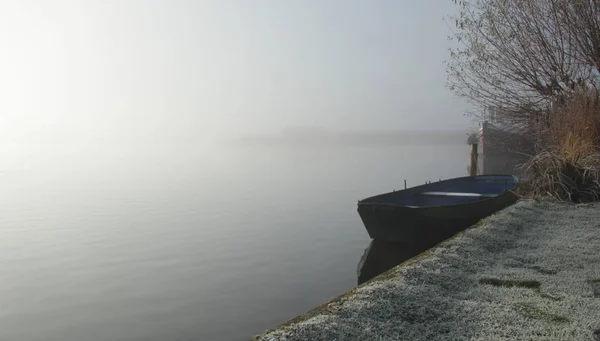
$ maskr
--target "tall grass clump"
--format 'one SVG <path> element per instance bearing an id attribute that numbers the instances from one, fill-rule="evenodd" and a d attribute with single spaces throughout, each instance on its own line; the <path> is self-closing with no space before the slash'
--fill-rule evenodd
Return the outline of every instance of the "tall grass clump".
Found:
<path id="1" fill-rule="evenodd" d="M 541 149 L 524 167 L 531 180 L 530 186 L 535 195 L 544 196 L 563 201 L 584 202 L 600 200 L 600 103 L 598 90 L 580 89 L 561 100 L 556 102 L 547 119 L 538 130 Z"/>

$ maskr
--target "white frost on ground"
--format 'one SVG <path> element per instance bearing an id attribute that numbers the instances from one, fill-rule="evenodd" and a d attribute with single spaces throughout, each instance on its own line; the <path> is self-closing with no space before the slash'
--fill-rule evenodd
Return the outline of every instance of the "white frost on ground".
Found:
<path id="1" fill-rule="evenodd" d="M 529 201 L 522 201 L 489 218 L 482 224 L 436 247 L 428 255 L 415 262 L 408 262 L 321 307 L 314 313 L 255 338 L 262 341 L 327 340 L 519 340 L 600 340 L 600 292 L 594 292 L 595 280 L 600 280 L 600 204 L 586 205 L 546 204 Z"/>

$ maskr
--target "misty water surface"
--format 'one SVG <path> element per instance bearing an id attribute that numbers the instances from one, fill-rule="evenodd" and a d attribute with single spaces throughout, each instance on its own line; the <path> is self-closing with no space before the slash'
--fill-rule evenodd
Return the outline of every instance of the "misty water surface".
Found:
<path id="1" fill-rule="evenodd" d="M 356 286 L 356 266 L 370 241 L 356 211 L 356 201 L 367 196 L 403 187 L 403 179 L 414 185 L 441 178 L 466 175 L 467 145 L 412 147 L 393 146 L 301 148 L 172 146 L 154 144 L 130 146 L 37 146 L 3 147 L 0 162 L 0 251 L 0 340 L 92 341 L 109 340 L 246 340 Z"/>

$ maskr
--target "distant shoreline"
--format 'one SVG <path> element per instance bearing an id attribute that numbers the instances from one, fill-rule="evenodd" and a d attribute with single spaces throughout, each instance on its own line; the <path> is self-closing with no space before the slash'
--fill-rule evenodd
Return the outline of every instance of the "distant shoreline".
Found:
<path id="1" fill-rule="evenodd" d="M 364 131 L 342 132 L 331 132 L 319 130 L 287 130 L 278 134 L 266 135 L 256 134 L 250 135 L 246 135 L 228 140 L 228 144 L 241 145 L 260 145 L 267 146 L 272 145 L 276 146 L 287 145 L 295 146 L 312 145 L 351 146 L 382 145 L 444 145 L 448 144 L 457 145 L 462 145 L 467 143 L 467 135 L 466 131 Z"/>

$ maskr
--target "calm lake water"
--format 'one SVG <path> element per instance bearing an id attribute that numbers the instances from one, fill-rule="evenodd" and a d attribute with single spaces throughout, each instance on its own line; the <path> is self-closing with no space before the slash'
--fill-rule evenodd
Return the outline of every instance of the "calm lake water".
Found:
<path id="1" fill-rule="evenodd" d="M 61 147 L 20 146 L 0 148 L 0 307 L 0 340 L 90 341 L 111 340 L 177 341 L 190 340 L 246 340 L 316 306 L 357 285 L 357 265 L 371 242 L 356 211 L 357 199 L 403 187 L 404 178 L 411 186 L 430 180 L 466 175 L 468 145 L 408 147 L 392 146 L 305 148 L 234 147 L 205 148 L 182 146 L 149 145 L 132 147 L 101 146 Z"/>

